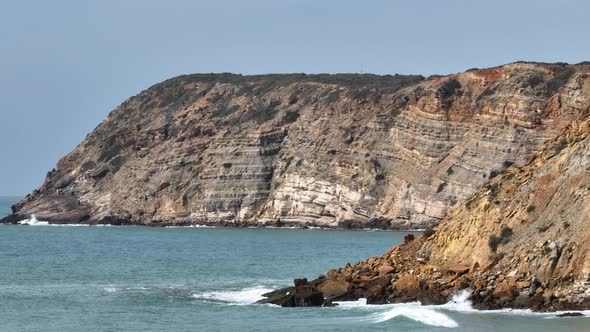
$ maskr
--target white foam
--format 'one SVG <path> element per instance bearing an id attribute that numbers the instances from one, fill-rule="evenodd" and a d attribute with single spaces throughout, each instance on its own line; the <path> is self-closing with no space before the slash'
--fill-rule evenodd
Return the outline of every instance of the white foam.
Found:
<path id="1" fill-rule="evenodd" d="M 196 225 L 176 226 L 178 225 L 164 226 L 164 228 L 216 228 L 216 226 L 204 225 L 200 224 L 196 224 Z"/>
<path id="2" fill-rule="evenodd" d="M 50 223 L 47 221 L 42 221 L 38 220 L 34 214 L 32 214 L 30 219 L 26 219 L 21 221 L 16 222 L 21 225 L 40 226 L 44 226 L 63 227 L 85 227 L 92 226 L 89 224 L 73 223 L 58 224 L 54 223 Z M 93 226 L 99 227 L 103 227 L 114 226 L 110 224 L 95 224 L 97 225 L 91 225 Z"/>
<path id="3" fill-rule="evenodd" d="M 441 305 L 422 306 L 419 302 L 377 305 L 367 305 L 366 299 L 362 298 L 356 301 L 349 301 L 335 302 L 339 306 L 323 308 L 327 310 L 362 310 L 368 314 L 360 320 L 372 322 L 376 324 L 385 322 L 398 317 L 403 317 L 427 325 L 439 327 L 452 328 L 459 327 L 458 323 L 444 312 L 452 312 L 476 314 L 486 314 L 533 315 L 544 318 L 556 318 L 560 312 L 544 313 L 537 313 L 530 310 L 511 309 L 491 310 L 480 310 L 474 309 L 469 299 L 471 294 L 470 290 L 464 290 L 455 294 L 448 303 Z M 193 298 L 202 300 L 222 302 L 234 305 L 250 305 L 263 298 L 262 294 L 273 291 L 277 288 L 266 284 L 240 289 L 217 291 L 209 291 L 191 294 Z M 110 289 L 104 288 L 108 292 L 115 292 L 120 290 L 116 288 Z M 590 311 L 584 311 L 583 314 L 589 315 Z"/>
<path id="4" fill-rule="evenodd" d="M 356 301 L 343 301 L 341 302 L 337 301 L 333 302 L 338 305 L 337 306 L 336 308 L 350 309 L 371 309 L 369 308 L 374 307 L 376 306 L 366 304 L 366 300 L 365 298 L 361 298 Z"/>
<path id="5" fill-rule="evenodd" d="M 366 305 L 366 299 L 360 299 L 356 301 L 335 302 L 339 305 L 335 309 L 371 311 L 371 313 L 368 317 L 361 319 L 381 323 L 399 317 L 404 317 L 427 325 L 451 328 L 460 326 L 459 324 L 444 312 L 457 312 L 463 314 L 485 314 L 531 316 L 547 319 L 559 318 L 557 315 L 564 312 L 543 312 L 545 313 L 534 312 L 529 309 L 510 309 L 488 310 L 478 310 L 472 307 L 472 303 L 469 299 L 471 295 L 470 290 L 462 290 L 453 295 L 451 299 L 448 303 L 441 305 L 423 306 L 418 302 L 395 304 L 373 305 Z M 590 311 L 582 311 L 581 313 L 585 315 L 589 315 Z"/>
<path id="6" fill-rule="evenodd" d="M 536 313 L 529 309 L 511 309 L 511 308 L 491 310 L 480 310 L 473 308 L 472 303 L 469 299 L 471 295 L 471 290 L 465 289 L 454 294 L 449 302 L 442 305 L 432 306 L 444 310 L 465 313 L 493 314 L 529 315 L 555 315 L 555 313 Z"/>
<path id="7" fill-rule="evenodd" d="M 23 225 L 30 225 L 34 226 L 45 225 L 49 225 L 49 222 L 45 221 L 41 221 L 37 220 L 36 216 L 33 214 L 30 219 L 26 219 L 18 222 L 16 223 Z"/>
<path id="8" fill-rule="evenodd" d="M 454 294 L 449 302 L 442 305 L 428 306 L 427 308 L 441 309 L 442 310 L 462 313 L 481 314 L 511 315 L 516 316 L 534 316 L 548 319 L 555 318 L 559 318 L 557 315 L 571 311 L 541 312 L 535 312 L 530 309 L 514 309 L 510 308 L 490 310 L 480 310 L 473 308 L 472 303 L 469 299 L 471 295 L 471 290 L 465 289 Z M 590 310 L 583 311 L 578 311 L 585 316 L 590 316 Z"/>
<path id="9" fill-rule="evenodd" d="M 63 227 L 88 227 L 91 225 L 87 224 L 48 224 L 48 226 Z"/>
<path id="10" fill-rule="evenodd" d="M 453 295 L 448 303 L 442 305 L 436 306 L 436 307 L 452 311 L 463 312 L 473 312 L 478 310 L 473 308 L 472 303 L 469 299 L 472 293 L 466 289 L 458 292 Z"/>
<path id="11" fill-rule="evenodd" d="M 473 308 L 471 301 L 469 299 L 471 295 L 470 291 L 466 289 L 454 294 L 449 302 L 442 305 L 434 306 L 434 307 L 445 310 L 463 313 L 492 314 L 514 315 L 525 316 L 534 316 L 548 318 L 557 318 L 558 315 L 569 311 L 547 312 L 535 312 L 530 309 L 514 309 L 510 308 L 490 310 L 480 310 Z M 590 314 L 590 311 L 581 311 L 582 314 L 586 315 Z"/>
<path id="12" fill-rule="evenodd" d="M 447 327 L 451 328 L 460 326 L 454 320 L 445 314 L 435 310 L 437 306 L 423 306 L 418 302 L 394 304 L 374 305 L 367 305 L 365 298 L 354 301 L 350 301 L 334 302 L 338 304 L 337 309 L 353 310 L 360 310 L 376 312 L 361 320 L 368 320 L 374 323 L 380 323 L 402 316 L 415 321 L 428 325 L 442 327 Z"/>
<path id="13" fill-rule="evenodd" d="M 149 290 L 152 288 L 137 286 L 139 287 L 104 287 L 103 290 L 108 293 L 114 293 L 124 291 L 140 291 Z"/>
<path id="14" fill-rule="evenodd" d="M 225 302 L 233 304 L 252 304 L 257 301 L 263 299 L 262 294 L 267 293 L 273 291 L 273 289 L 262 286 L 253 286 L 255 287 L 250 287 L 239 290 L 215 291 L 196 293 L 192 295 L 195 299 L 209 300 Z"/>
<path id="15" fill-rule="evenodd" d="M 397 304 L 392 308 L 382 313 L 377 314 L 373 320 L 377 323 L 383 322 L 402 316 L 427 325 L 452 328 L 460 326 L 458 323 L 448 316 L 442 313 L 426 307 L 421 306 L 411 303 L 413 304 Z"/>

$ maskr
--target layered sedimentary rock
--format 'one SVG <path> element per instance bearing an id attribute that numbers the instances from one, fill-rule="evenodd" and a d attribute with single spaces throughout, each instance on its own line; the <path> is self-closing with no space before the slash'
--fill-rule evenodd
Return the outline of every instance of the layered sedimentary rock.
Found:
<path id="1" fill-rule="evenodd" d="M 49 222 L 127 223 L 151 225 L 189 224 L 240 225 L 309 225 L 331 227 L 425 228 L 436 224 L 453 208 L 461 204 L 493 176 L 511 165 L 526 165 L 543 144 L 581 114 L 590 104 L 589 65 L 516 63 L 505 66 L 440 77 L 353 75 L 282 75 L 242 76 L 229 74 L 180 76 L 156 85 L 127 100 L 114 111 L 48 174 L 44 184 L 13 207 L 13 213 L 5 222 L 26 218 L 33 214 Z"/>
<path id="2" fill-rule="evenodd" d="M 590 309 L 590 234 L 587 230 L 590 219 L 590 114 L 588 107 L 583 116 L 585 120 L 573 122 L 559 135 L 547 143 L 542 151 L 534 157 L 530 163 L 521 167 L 512 166 L 487 183 L 461 206 L 451 212 L 434 231 L 430 230 L 423 237 L 415 239 L 410 234 L 403 245 L 394 247 L 384 255 L 370 258 L 365 261 L 332 270 L 309 283 L 309 293 L 322 292 L 325 298 L 319 305 L 337 301 L 367 298 L 368 303 L 391 303 L 420 300 L 424 305 L 448 302 L 452 294 L 462 291 L 467 292 L 476 308 L 493 309 L 508 307 L 550 311 Z M 291 288 L 266 294 L 270 298 L 262 301 L 289 306 L 284 293 Z"/>

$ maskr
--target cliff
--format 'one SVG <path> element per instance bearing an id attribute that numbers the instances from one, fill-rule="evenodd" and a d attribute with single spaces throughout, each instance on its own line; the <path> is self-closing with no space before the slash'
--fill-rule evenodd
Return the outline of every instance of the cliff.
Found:
<path id="1" fill-rule="evenodd" d="M 263 301 L 287 306 L 300 305 L 330 305 L 332 301 L 353 300 L 366 297 L 369 303 L 393 303 L 419 300 L 424 304 L 446 303 L 454 293 L 465 290 L 476 308 L 491 309 L 510 307 L 548 311 L 563 310 L 586 310 L 590 308 L 590 235 L 587 231 L 590 209 L 590 109 L 586 108 L 580 120 L 571 123 L 525 166 L 508 168 L 486 184 L 461 206 L 454 210 L 432 231 L 417 239 L 409 234 L 404 244 L 393 248 L 383 255 L 330 271 L 309 283 L 267 294 L 268 299 Z"/>
<path id="2" fill-rule="evenodd" d="M 38 219 L 53 222 L 69 222 L 162 225 L 212 224 L 217 225 L 306 225 L 330 227 L 426 228 L 438 224 L 452 208 L 461 205 L 485 183 L 511 165 L 525 166 L 544 144 L 575 119 L 590 105 L 589 65 L 516 63 L 495 68 L 470 70 L 464 73 L 440 77 L 353 75 L 276 75 L 246 76 L 222 74 L 180 76 L 156 85 L 127 100 L 114 111 L 48 174 L 43 185 L 14 206 L 13 213 L 3 222 L 13 222 L 35 214 Z M 543 213 L 539 209 L 528 214 Z"/>

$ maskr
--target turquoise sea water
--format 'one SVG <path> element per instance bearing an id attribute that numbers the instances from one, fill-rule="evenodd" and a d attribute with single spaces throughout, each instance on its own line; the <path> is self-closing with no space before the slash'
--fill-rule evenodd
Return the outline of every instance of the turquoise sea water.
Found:
<path id="1" fill-rule="evenodd" d="M 335 308 L 282 308 L 270 305 L 252 305 L 262 293 L 276 287 L 290 285 L 294 277 L 314 277 L 328 269 L 383 253 L 391 246 L 401 241 L 405 233 L 387 232 L 272 229 L 244 229 L 30 226 L 0 225 L 0 331 L 361 331 L 590 331 L 590 318 L 556 318 L 552 315 L 531 314 L 524 312 L 479 312 L 471 310 L 466 300 L 458 297 L 456 303 L 435 307 L 422 307 L 416 304 L 368 306 L 360 302 L 345 303 Z"/>

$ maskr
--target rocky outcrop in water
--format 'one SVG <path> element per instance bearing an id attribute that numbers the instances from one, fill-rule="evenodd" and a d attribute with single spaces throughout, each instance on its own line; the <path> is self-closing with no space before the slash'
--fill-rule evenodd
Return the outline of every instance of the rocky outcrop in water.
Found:
<path id="1" fill-rule="evenodd" d="M 267 225 L 314 226 L 352 228 L 424 228 L 438 224 L 451 209 L 462 204 L 485 183 L 511 165 L 523 166 L 548 141 L 590 105 L 589 65 L 517 63 L 441 77 L 353 75 L 281 75 L 243 76 L 227 74 L 181 76 L 156 85 L 127 100 L 114 111 L 48 174 L 43 185 L 14 206 L 13 213 L 3 222 L 13 222 L 36 214 L 40 221 L 156 225 L 183 225 L 194 224 L 263 226 Z"/>
<path id="2" fill-rule="evenodd" d="M 333 270 L 310 282 L 320 289 L 340 284 L 338 292 L 324 293 L 326 301 L 366 299 L 373 304 L 419 301 L 425 304 L 440 304 L 448 301 L 453 293 L 467 291 L 474 306 L 479 309 L 526 308 L 542 311 L 571 310 L 586 310 L 590 308 L 590 234 L 587 230 L 590 212 L 590 107 L 581 114 L 582 120 L 573 122 L 558 136 L 547 143 L 542 151 L 534 156 L 530 163 L 521 167 L 512 166 L 488 182 L 474 195 L 447 216 L 439 226 L 417 239 L 409 235 L 404 244 L 394 247 L 383 256 L 373 257 L 358 263 Z"/>

